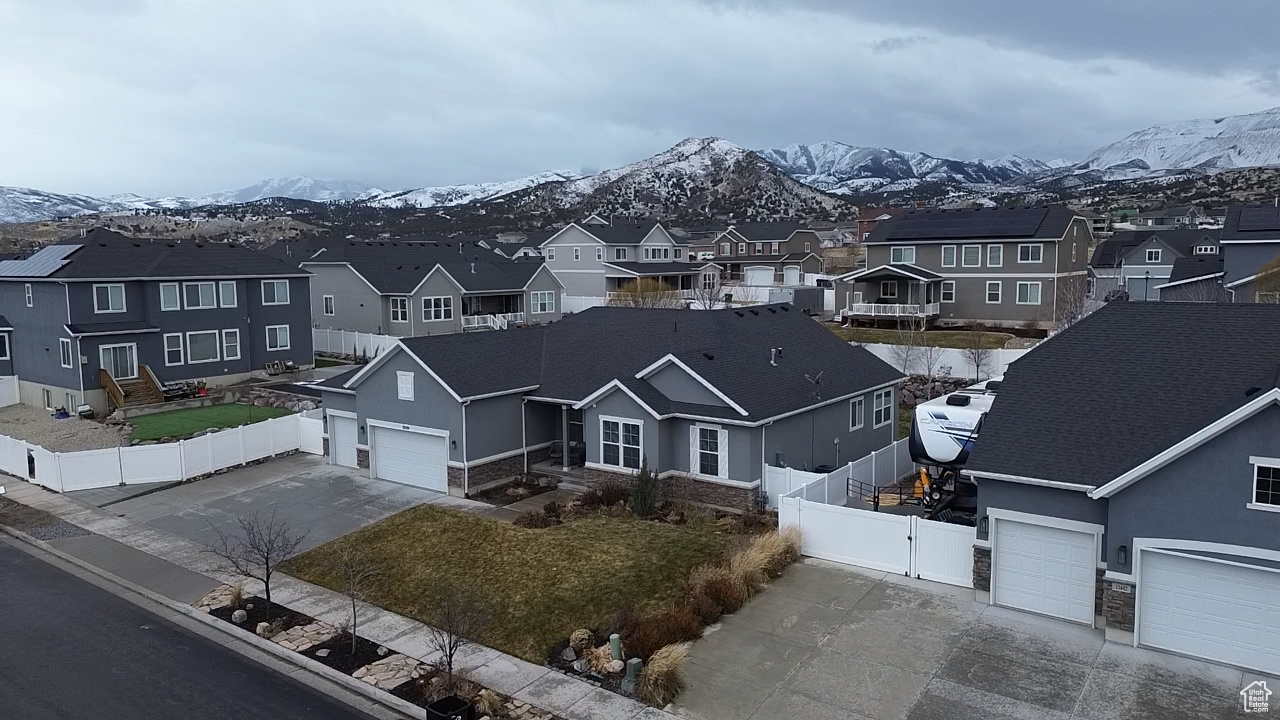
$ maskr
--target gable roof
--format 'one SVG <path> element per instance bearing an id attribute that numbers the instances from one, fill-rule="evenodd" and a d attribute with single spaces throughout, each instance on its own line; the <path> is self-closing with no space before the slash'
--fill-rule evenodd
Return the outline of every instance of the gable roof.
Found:
<path id="1" fill-rule="evenodd" d="M 806 229 L 802 223 L 791 221 L 778 221 L 776 222 L 754 222 L 734 224 L 729 228 L 749 242 L 780 242 L 786 240 L 796 231 Z"/>
<path id="2" fill-rule="evenodd" d="M 412 354 L 461 399 L 536 387 L 530 396 L 577 404 L 616 380 L 658 413 L 694 415 L 746 422 L 756 422 L 898 381 L 902 374 L 864 349 L 847 344 L 821 325 L 784 305 L 766 305 L 743 310 L 704 311 L 599 307 L 573 314 L 549 325 L 503 331 L 406 338 L 397 346 Z M 745 417 L 733 408 L 672 402 L 636 374 L 670 355 L 746 411 Z M 782 348 L 783 353 L 771 362 L 772 348 Z"/>
<path id="3" fill-rule="evenodd" d="M 944 276 L 935 272 L 910 264 L 888 264 L 866 269 L 853 271 L 837 277 L 836 279 L 841 281 L 852 282 L 864 277 L 870 277 L 885 274 L 889 274 L 919 281 L 928 281 L 941 280 Z"/>
<path id="4" fill-rule="evenodd" d="M 1273 204 L 1262 205 L 1238 205 L 1228 207 L 1221 232 L 1221 240 L 1226 243 L 1239 242 L 1280 241 L 1280 208 Z"/>
<path id="5" fill-rule="evenodd" d="M 1164 284 L 1155 286 L 1156 289 L 1167 287 L 1195 280 L 1221 276 L 1224 272 L 1224 261 L 1220 255 L 1192 256 L 1176 258 L 1169 278 Z"/>
<path id="6" fill-rule="evenodd" d="M 638 244 L 659 224 L 655 222 L 645 223 L 618 223 L 611 225 L 597 225 L 579 226 L 579 228 L 606 244 Z"/>
<path id="7" fill-rule="evenodd" d="M 5 272 L 4 280 L 42 278 L 54 280 L 125 279 L 191 279 L 257 277 L 305 277 L 310 274 L 296 266 L 235 243 L 140 239 L 96 227 L 82 236 L 71 237 L 56 245 L 63 248 L 75 248 L 66 253 L 62 264 L 55 271 L 24 273 L 17 265 Z"/>
<path id="8" fill-rule="evenodd" d="M 1091 267 L 1118 267 L 1122 260 L 1127 259 L 1134 250 L 1154 238 L 1181 256 L 1192 256 L 1197 245 L 1219 245 L 1220 230 L 1174 229 L 1155 230 L 1119 231 L 1097 245 L 1090 260 Z"/>
<path id="9" fill-rule="evenodd" d="M 965 469 L 974 474 L 992 473 L 1088 486 L 1102 486 L 1165 451 L 1248 402 L 1258 391 L 1276 388 L 1280 364 L 1280 305 L 1189 303 L 1110 303 L 1011 364 Z"/>
<path id="10" fill-rule="evenodd" d="M 967 239 L 997 240 L 1032 239 L 1061 239 L 1069 226 L 1078 215 L 1064 204 L 1007 208 L 940 209 L 912 210 L 880 222 L 865 240 L 865 244 L 929 242 L 955 242 Z"/>
<path id="11" fill-rule="evenodd" d="M 541 257 L 509 259 L 477 246 L 454 243 L 411 243 L 349 243 L 338 246 L 334 253 L 324 252 L 299 263 L 304 267 L 320 264 L 347 264 L 373 287 L 377 293 L 400 295 L 413 293 L 425 278 L 438 266 L 442 267 L 465 292 L 481 292 L 523 288 L 543 264 Z"/>
<path id="12" fill-rule="evenodd" d="M 1176 206 L 1139 213 L 1136 217 L 1141 218 L 1173 218 L 1184 217 L 1198 212 L 1197 208 L 1193 206 Z"/>

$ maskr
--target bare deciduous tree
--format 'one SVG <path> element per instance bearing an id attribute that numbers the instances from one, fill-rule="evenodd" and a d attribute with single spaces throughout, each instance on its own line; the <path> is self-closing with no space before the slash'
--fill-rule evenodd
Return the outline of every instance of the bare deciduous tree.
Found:
<path id="1" fill-rule="evenodd" d="M 902 373 L 912 373 L 911 369 L 918 359 L 919 352 L 924 342 L 924 327 L 926 321 L 922 318 L 903 318 L 898 321 L 894 336 L 894 342 L 889 352 L 891 359 Z"/>
<path id="2" fill-rule="evenodd" d="M 724 297 L 725 291 L 719 272 L 712 272 L 708 271 L 699 276 L 695 280 L 696 285 L 694 289 L 694 307 L 705 310 L 717 309 L 725 305 Z"/>
<path id="3" fill-rule="evenodd" d="M 1252 284 L 1255 297 L 1247 299 L 1253 302 L 1275 304 L 1280 302 L 1280 254 L 1259 269 L 1257 276 Z"/>
<path id="4" fill-rule="evenodd" d="M 961 348 L 962 354 L 974 369 L 975 382 L 981 381 L 984 368 L 988 365 L 994 351 L 986 345 L 986 339 L 987 331 L 985 326 L 981 324 L 973 324 L 968 327 L 969 332 L 966 336 L 965 346 Z"/>
<path id="5" fill-rule="evenodd" d="M 219 526 L 212 526 L 216 534 L 214 542 L 207 546 L 207 550 L 221 560 L 225 570 L 261 581 L 264 586 L 265 600 L 271 606 L 271 579 L 279 564 L 293 555 L 305 539 L 307 533 L 294 531 L 287 520 L 278 517 L 274 508 L 269 515 L 264 516 L 256 512 L 238 517 L 237 522 L 240 533 L 230 532 Z"/>
<path id="6" fill-rule="evenodd" d="M 679 291 L 667 284 L 652 278 L 637 278 L 628 282 L 609 298 L 609 305 L 626 307 L 647 308 L 659 308 L 678 309 L 686 307 L 686 303 L 680 296 Z"/>
<path id="7" fill-rule="evenodd" d="M 356 644 L 359 620 L 358 604 L 367 600 L 368 595 L 373 589 L 382 572 L 373 562 L 367 551 L 363 548 L 351 543 L 342 546 L 337 557 L 337 569 L 343 593 L 348 597 L 351 607 L 349 629 L 352 644 L 351 651 L 353 657 L 357 651 Z"/>
<path id="8" fill-rule="evenodd" d="M 1056 300 L 1052 305 L 1052 331 L 1060 332 L 1086 316 L 1103 304 L 1088 298 L 1088 278 L 1082 274 L 1057 278 L 1055 285 Z"/>
<path id="9" fill-rule="evenodd" d="M 427 646 L 441 656 L 439 661 L 446 673 L 449 691 L 453 691 L 457 657 L 459 652 L 473 643 L 473 639 L 487 628 L 491 621 L 491 615 L 486 605 L 465 587 L 448 582 L 435 585 L 429 589 L 424 598 L 424 606 L 419 608 L 419 615 L 428 619 Z"/>

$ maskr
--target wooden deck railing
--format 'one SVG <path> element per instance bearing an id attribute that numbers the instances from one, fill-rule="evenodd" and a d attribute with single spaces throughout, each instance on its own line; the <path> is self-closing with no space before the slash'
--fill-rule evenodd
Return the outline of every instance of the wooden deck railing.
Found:
<path id="1" fill-rule="evenodd" d="M 107 393 L 111 405 L 115 408 L 124 407 L 124 395 L 122 390 L 118 384 L 108 371 L 104 368 L 99 368 L 99 375 L 100 384 Z"/>

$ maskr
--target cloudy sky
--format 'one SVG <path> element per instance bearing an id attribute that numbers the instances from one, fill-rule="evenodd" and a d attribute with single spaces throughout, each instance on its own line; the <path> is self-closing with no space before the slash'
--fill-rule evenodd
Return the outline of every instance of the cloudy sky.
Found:
<path id="1" fill-rule="evenodd" d="M 1157 122 L 1252 112 L 1280 105 L 1280 3 L 1270 0 L 1077 0 L 1071 3 L 1014 0 L 215 0 L 3 0 L 0 4 L 0 184 L 91 194 L 195 194 L 240 187 L 274 175 L 352 178 L 388 189 L 508 179 L 549 169 L 592 170 L 624 164 L 664 149 L 684 137 L 717 135 L 752 148 L 828 139 L 966 158 L 1006 154 L 1079 159 L 1100 145 Z"/>

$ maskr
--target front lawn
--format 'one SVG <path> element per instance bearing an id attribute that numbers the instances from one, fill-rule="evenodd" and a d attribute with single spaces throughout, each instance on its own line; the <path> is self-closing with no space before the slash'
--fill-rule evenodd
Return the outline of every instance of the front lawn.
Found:
<path id="1" fill-rule="evenodd" d="M 167 437 L 181 438 L 209 428 L 229 428 L 291 414 L 289 409 L 253 406 L 227 403 L 213 406 L 170 411 L 140 416 L 129 420 L 135 428 L 129 439 L 138 441 L 157 440 Z"/>
<path id="2" fill-rule="evenodd" d="M 535 663 L 543 663 L 554 646 L 577 628 L 597 628 L 614 612 L 626 607 L 640 612 L 680 598 L 685 580 L 694 566 L 720 561 L 726 540 L 710 522 L 699 527 L 670 525 L 635 518 L 590 516 L 545 529 L 528 529 L 474 515 L 424 504 L 292 558 L 282 569 L 300 579 L 342 591 L 336 564 L 343 547 L 350 543 L 362 548 L 381 571 L 379 585 L 368 596 L 369 602 L 397 613 L 425 621 L 417 606 L 434 581 L 450 587 L 465 586 L 493 611 L 493 620 L 481 635 L 472 639 Z"/>
<path id="3" fill-rule="evenodd" d="M 866 343 L 901 344 L 898 331 L 891 329 L 856 327 L 844 327 L 829 323 L 828 328 L 838 336 L 849 342 Z M 924 344 L 945 348 L 963 349 L 972 345 L 974 332 L 966 330 L 931 330 L 924 333 Z M 1001 348 L 1015 336 L 1006 333 L 992 332 L 983 332 L 982 337 L 983 346 L 990 349 Z"/>
<path id="4" fill-rule="evenodd" d="M 320 356 L 316 356 L 314 359 L 314 368 L 320 368 L 331 367 L 349 365 L 349 362 L 339 359 Z"/>

